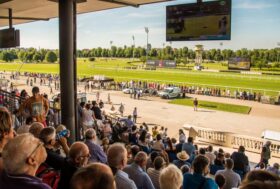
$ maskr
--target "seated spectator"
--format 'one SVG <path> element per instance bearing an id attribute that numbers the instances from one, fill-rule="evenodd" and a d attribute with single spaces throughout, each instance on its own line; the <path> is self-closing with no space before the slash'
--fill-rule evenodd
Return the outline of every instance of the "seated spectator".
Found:
<path id="1" fill-rule="evenodd" d="M 240 187 L 240 189 L 279 189 L 280 187 L 280 181 L 268 181 L 264 182 L 258 181 L 254 181 L 249 183 L 243 185 L 243 186 Z"/>
<path id="2" fill-rule="evenodd" d="M 73 176 L 71 180 L 71 188 L 74 189 L 115 189 L 116 187 L 114 181 L 114 177 L 111 170 L 107 165 L 99 163 L 94 163 L 89 165 L 78 170 Z"/>
<path id="3" fill-rule="evenodd" d="M 209 161 L 207 157 L 200 155 L 198 155 L 194 160 L 192 165 L 193 169 L 193 174 L 187 173 L 184 174 L 183 183 L 183 189 L 218 189 L 218 187 L 214 180 L 206 177 L 209 171 Z"/>
<path id="4" fill-rule="evenodd" d="M 14 131 L 12 125 L 12 121 L 11 116 L 9 112 L 6 108 L 2 107 L 0 107 L 0 142 L 0 174 L 2 169 L 3 164 L 2 159 L 2 151 L 5 146 L 10 140 L 14 138 Z"/>
<path id="5" fill-rule="evenodd" d="M 217 184 L 219 188 L 220 189 L 224 189 L 224 186 L 226 182 L 225 177 L 221 174 L 219 174 L 215 176 L 215 181 Z"/>
<path id="6" fill-rule="evenodd" d="M 189 159 L 189 155 L 184 151 L 180 151 L 182 152 L 177 153 L 177 157 L 178 159 L 173 161 L 173 164 L 176 165 L 179 169 L 184 165 L 188 165 L 189 167 L 191 166 L 189 162 L 186 161 Z"/>
<path id="7" fill-rule="evenodd" d="M 163 189 L 181 189 L 182 185 L 183 177 L 181 171 L 175 166 L 171 164 L 169 165 L 161 171 L 159 180 L 160 184 L 160 188 Z"/>
<path id="8" fill-rule="evenodd" d="M 35 136 L 33 137 L 39 138 L 40 133 L 44 127 L 44 125 L 42 123 L 38 122 L 33 122 L 30 127 L 29 129 L 29 133 L 33 134 Z"/>
<path id="9" fill-rule="evenodd" d="M 116 187 L 118 189 L 135 189 L 137 188 L 134 182 L 134 181 L 129 178 L 128 174 L 123 171 L 124 168 L 127 164 L 127 151 L 123 144 L 119 143 L 114 143 L 116 144 L 111 145 L 108 151 L 108 163 L 111 168 L 113 173 L 115 177 Z"/>
<path id="10" fill-rule="evenodd" d="M 279 176 L 267 171 L 263 170 L 253 170 L 249 172 L 248 173 L 245 178 L 242 182 L 241 186 L 242 185 L 255 181 L 259 181 L 263 182 L 268 181 L 280 181 L 280 177 Z"/>
<path id="11" fill-rule="evenodd" d="M 23 134 L 16 137 L 12 140 L 10 140 L 4 148 L 2 153 L 4 169 L 0 179 L 0 188 L 7 189 L 50 189 L 50 187 L 42 182 L 42 181 L 34 176 L 36 172 L 41 163 L 45 161 L 47 155 L 42 143 L 36 138 L 30 134 Z"/>
<path id="12" fill-rule="evenodd" d="M 267 171 L 271 172 L 279 176 L 280 176 L 279 165 L 278 163 L 274 163 L 273 166 L 269 166 L 267 169 Z"/>
<path id="13" fill-rule="evenodd" d="M 110 142 L 108 138 L 106 137 L 102 139 L 102 148 L 105 153 L 106 154 L 109 148 L 110 144 Z"/>
<path id="14" fill-rule="evenodd" d="M 233 170 L 238 171 L 240 171 L 244 176 L 249 170 L 249 162 L 248 158 L 245 154 L 245 148 L 244 146 L 240 146 L 238 150 L 238 152 L 233 152 L 233 155 L 232 153 L 231 158 L 234 162 L 234 166 Z"/>
<path id="15" fill-rule="evenodd" d="M 29 118 L 26 118 L 25 124 L 21 126 L 17 129 L 17 134 L 29 133 L 29 129 L 31 125 L 33 122 L 33 118 L 31 117 L 27 117 Z"/>
<path id="16" fill-rule="evenodd" d="M 56 139 L 56 133 L 54 128 L 52 127 L 46 127 L 45 129 L 44 127 L 40 133 L 39 137 L 42 141 L 43 142 L 46 149 L 47 154 L 47 158 L 45 163 L 49 166 L 57 170 L 60 170 L 63 166 L 64 161 L 64 157 L 60 155 L 56 148 L 55 147 L 57 142 Z M 66 138 L 62 137 L 59 140 L 62 145 L 63 149 L 64 149 L 66 154 L 68 154 L 69 148 L 68 150 L 67 142 Z"/>
<path id="17" fill-rule="evenodd" d="M 265 164 L 262 162 L 258 164 L 255 168 L 255 170 L 265 170 Z"/>
<path id="18" fill-rule="evenodd" d="M 147 161 L 147 154 L 144 152 L 140 151 L 135 157 L 134 161 L 135 162 L 130 165 L 129 165 L 124 168 L 124 172 L 126 172 L 129 176 L 129 178 L 133 180 L 135 183 L 137 187 L 137 188 L 154 189 L 154 187 L 150 178 L 145 171 L 145 169 Z"/>
<path id="19" fill-rule="evenodd" d="M 191 171 L 190 166 L 186 165 L 184 165 L 180 168 L 181 170 L 183 175 L 186 173 L 190 173 Z"/>
<path id="20" fill-rule="evenodd" d="M 151 179 L 152 182 L 155 188 L 156 189 L 160 189 L 159 178 L 161 170 L 164 168 L 165 164 L 165 163 L 164 159 L 160 156 L 156 157 L 153 163 L 154 164 L 154 168 L 149 168 L 147 171 L 148 174 Z"/>
<path id="21" fill-rule="evenodd" d="M 223 189 L 229 189 L 236 188 L 240 185 L 241 181 L 241 179 L 239 175 L 232 170 L 234 166 L 234 163 L 232 159 L 226 159 L 225 164 L 225 170 L 219 170 L 216 172 L 216 176 L 219 175 L 223 175 L 225 178 L 225 187 L 224 185 Z"/>
<path id="22" fill-rule="evenodd" d="M 106 164 L 107 162 L 107 157 L 105 153 L 99 144 L 97 144 L 96 139 L 96 134 L 95 130 L 91 128 L 92 129 L 88 129 L 85 134 L 85 143 L 88 147 L 91 157 L 90 156 L 89 161 L 90 163 L 95 162 L 100 162 Z"/>
<path id="23" fill-rule="evenodd" d="M 262 170 L 252 170 L 247 174 L 245 178 L 242 182 L 240 188 L 241 189 L 278 189 L 277 184 L 279 187 L 280 183 L 280 177 L 270 172 Z M 266 185 L 269 184 L 270 182 L 270 185 Z M 267 186 L 266 188 L 264 187 Z M 268 184 L 265 184 L 266 183 Z"/>
<path id="24" fill-rule="evenodd" d="M 84 143 L 80 142 L 76 142 L 72 144 L 69 151 L 69 158 L 67 158 L 65 159 L 62 167 L 61 168 L 61 172 L 60 179 L 58 185 L 58 189 L 63 189 L 70 188 L 70 186 L 69 182 L 76 171 L 80 168 L 86 166 L 90 157 L 89 150 L 87 146 Z"/>
<path id="25" fill-rule="evenodd" d="M 134 161 L 134 159 L 137 154 L 140 150 L 139 146 L 135 145 L 134 145 L 132 146 L 131 146 L 130 150 L 130 154 L 128 156 L 129 158 L 127 162 L 128 164 L 132 164 Z"/>
<path id="26" fill-rule="evenodd" d="M 213 152 L 213 147 L 214 146 L 210 145 L 207 147 L 207 151 L 205 155 L 209 160 L 211 165 L 215 164 L 214 163 L 214 161 L 216 158 L 215 154 Z"/>
<path id="27" fill-rule="evenodd" d="M 215 160 L 214 161 L 214 165 L 220 166 L 224 166 L 225 162 L 225 159 L 224 154 L 219 152 L 217 155 Z"/>
<path id="28" fill-rule="evenodd" d="M 164 146 L 163 142 L 162 144 L 162 139 L 160 134 L 157 134 L 156 139 L 157 140 L 153 143 L 152 148 L 152 149 L 157 151 L 161 151 L 165 149 Z"/>

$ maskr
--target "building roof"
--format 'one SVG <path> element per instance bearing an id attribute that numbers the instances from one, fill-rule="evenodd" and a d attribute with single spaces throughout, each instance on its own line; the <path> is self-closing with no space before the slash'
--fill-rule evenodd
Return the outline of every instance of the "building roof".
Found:
<path id="1" fill-rule="evenodd" d="M 9 26 L 9 19 L 3 19 L 4 17 L 8 17 L 8 9 L 11 8 L 13 17 L 18 17 L 33 18 L 35 19 L 13 19 L 13 25 L 18 24 L 26 23 L 34 21 L 37 19 L 49 19 L 58 17 L 58 0 L 0 0 L 0 27 Z M 141 5 L 153 3 L 166 2 L 171 0 L 77 0 L 77 2 L 81 1 L 82 2 L 77 4 L 77 14 L 79 14 L 98 11 L 128 6 L 132 6 L 137 7 Z"/>

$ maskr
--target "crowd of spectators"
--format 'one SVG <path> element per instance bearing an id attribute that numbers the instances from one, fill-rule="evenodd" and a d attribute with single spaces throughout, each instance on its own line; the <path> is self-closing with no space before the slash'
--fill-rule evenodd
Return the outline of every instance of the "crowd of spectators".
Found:
<path id="1" fill-rule="evenodd" d="M 146 124 L 136 125 L 131 116 L 127 118 L 117 119 L 110 118 L 103 109 L 103 105 L 97 100 L 80 104 L 79 109 L 80 116 L 79 121 L 81 140 L 73 142 L 69 140 L 70 133 L 63 124 L 51 125 L 47 119 L 50 110 L 47 97 L 40 94 L 39 87 L 33 87 L 31 95 L 26 94 L 26 99 L 18 102 L 18 113 L 14 114 L 5 107 L 0 107 L 0 188 L 11 189 L 23 189 L 27 188 L 42 189 L 56 188 L 61 189 L 71 188 L 76 189 L 115 189 L 189 189 L 216 189 L 220 188 L 227 189 L 240 187 L 241 189 L 260 188 L 278 189 L 280 184 L 279 171 L 279 164 L 269 165 L 271 143 L 267 142 L 262 149 L 260 162 L 256 168 L 250 168 L 248 156 L 244 147 L 240 145 L 239 150 L 230 154 L 221 149 L 214 150 L 211 145 L 206 148 L 198 146 L 192 138 L 185 135 L 184 131 L 180 129 L 178 138 L 169 138 L 167 128 L 150 127 Z M 20 116 L 25 118 L 25 123 L 15 127 L 13 116 Z"/>

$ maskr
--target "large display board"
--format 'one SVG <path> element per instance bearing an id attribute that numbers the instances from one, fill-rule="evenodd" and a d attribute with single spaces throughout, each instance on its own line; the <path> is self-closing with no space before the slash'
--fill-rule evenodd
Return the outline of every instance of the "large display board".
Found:
<path id="1" fill-rule="evenodd" d="M 250 70 L 250 59 L 246 58 L 234 57 L 236 58 L 229 58 L 228 63 L 228 69 L 231 70 Z"/>
<path id="2" fill-rule="evenodd" d="M 219 0 L 215 1 L 196 3 L 166 6 L 166 41 L 186 41 L 209 40 L 231 40 L 231 0 Z"/>
<path id="3" fill-rule="evenodd" d="M 146 65 L 152 67 L 168 67 L 172 68 L 176 67 L 176 61 L 172 60 L 147 60 Z"/>

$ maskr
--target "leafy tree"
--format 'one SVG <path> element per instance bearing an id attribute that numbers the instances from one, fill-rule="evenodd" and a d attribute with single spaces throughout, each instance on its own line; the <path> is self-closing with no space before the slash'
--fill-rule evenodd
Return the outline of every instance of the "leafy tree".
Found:
<path id="1" fill-rule="evenodd" d="M 57 61 L 57 59 L 58 59 L 56 54 L 52 51 L 48 51 L 45 58 L 47 62 L 53 63 Z"/>

